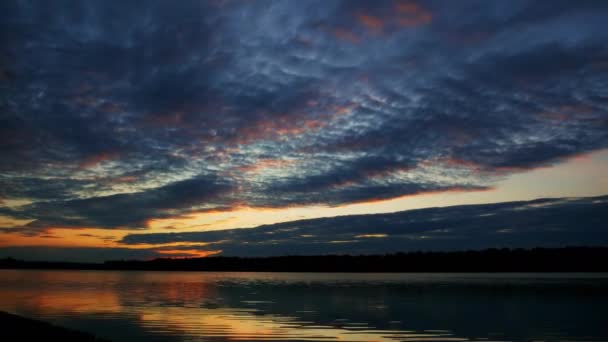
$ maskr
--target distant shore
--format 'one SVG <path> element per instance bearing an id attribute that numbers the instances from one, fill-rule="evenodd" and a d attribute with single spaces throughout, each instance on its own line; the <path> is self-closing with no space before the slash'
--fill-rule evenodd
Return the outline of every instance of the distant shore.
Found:
<path id="1" fill-rule="evenodd" d="M 54 341 L 77 342 L 109 342 L 91 334 L 61 327 L 49 323 L 22 317 L 12 314 L 0 311 L 0 326 L 2 326 L 2 332 L 0 336 L 3 336 L 2 340 L 7 341 Z"/>
<path id="2" fill-rule="evenodd" d="M 242 272 L 608 272 L 608 263 L 600 262 L 608 259 L 608 247 L 564 247 L 562 248 L 498 249 L 441 252 L 433 251 L 397 253 L 378 255 L 331 255 L 252 257 L 232 257 L 218 256 L 202 258 L 171 259 L 165 258 L 145 261 L 135 260 L 105 261 L 105 263 L 90 263 L 23 261 L 10 258 L 0 259 L 0 269 L 52 269 L 75 270 L 135 270 L 158 271 L 219 271 Z"/>

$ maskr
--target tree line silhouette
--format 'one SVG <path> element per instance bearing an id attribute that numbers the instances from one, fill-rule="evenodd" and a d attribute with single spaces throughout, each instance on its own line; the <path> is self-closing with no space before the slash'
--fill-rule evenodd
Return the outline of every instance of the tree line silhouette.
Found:
<path id="1" fill-rule="evenodd" d="M 161 258 L 150 260 L 115 260 L 102 263 L 84 263 L 37 261 L 23 261 L 10 258 L 0 259 L 0 268 L 29 269 L 79 269 L 102 270 L 151 270 L 174 271 L 258 271 L 281 272 L 604 272 L 608 271 L 608 247 L 565 247 L 559 248 L 508 249 L 491 249 L 472 251 L 451 251 L 447 252 L 423 251 L 377 255 L 325 255 L 258 257 L 232 257 L 218 256 L 202 258 Z"/>

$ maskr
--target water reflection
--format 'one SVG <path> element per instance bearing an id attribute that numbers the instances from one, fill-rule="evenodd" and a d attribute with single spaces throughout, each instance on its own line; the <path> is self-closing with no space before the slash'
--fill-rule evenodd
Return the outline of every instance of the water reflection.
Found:
<path id="1" fill-rule="evenodd" d="M 546 275 L 364 274 L 187 273 L 165 272 L 22 271 L 0 271 L 0 309 L 27 316 L 45 319 L 70 327 L 88 331 L 115 341 L 160 340 L 184 341 L 189 340 L 221 341 L 250 340 L 299 341 L 450 341 L 473 340 L 608 340 L 608 333 L 604 326 L 608 311 L 608 275 Z"/>

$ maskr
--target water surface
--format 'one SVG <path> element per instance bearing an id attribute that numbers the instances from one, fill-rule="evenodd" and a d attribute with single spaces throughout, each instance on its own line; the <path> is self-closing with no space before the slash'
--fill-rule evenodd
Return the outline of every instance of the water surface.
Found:
<path id="1" fill-rule="evenodd" d="M 114 341 L 461 341 L 471 340 L 512 341 L 555 341 L 559 340 L 608 341 L 608 274 L 363 274 L 171 272 L 0 270 L 0 310 L 40 319 L 92 333 Z"/>

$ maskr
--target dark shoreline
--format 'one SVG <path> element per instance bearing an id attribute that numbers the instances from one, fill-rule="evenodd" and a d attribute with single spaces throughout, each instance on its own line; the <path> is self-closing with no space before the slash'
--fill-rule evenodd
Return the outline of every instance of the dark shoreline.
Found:
<path id="1" fill-rule="evenodd" d="M 158 271 L 218 271 L 241 272 L 316 272 L 349 273 L 376 272 L 395 273 L 418 272 L 506 273 L 511 272 L 608 272 L 608 263 L 601 262 L 608 259 L 608 247 L 565 247 L 559 248 L 509 249 L 491 249 L 472 251 L 432 252 L 413 252 L 378 255 L 329 255 L 258 257 L 226 257 L 222 256 L 202 258 L 176 259 L 157 259 L 146 261 L 134 260 L 107 261 L 103 263 L 83 263 L 32 261 L 22 261 L 9 258 L 0 260 L 0 269 L 49 269 L 72 270 L 125 270 Z"/>
<path id="2" fill-rule="evenodd" d="M 2 326 L 2 336 L 4 341 L 18 340 L 21 341 L 48 341 L 87 342 L 109 342 L 106 340 L 98 338 L 95 335 L 54 325 L 46 322 L 23 317 L 5 312 L 0 311 L 0 323 Z"/>

